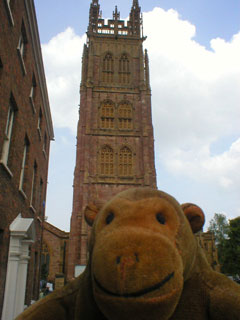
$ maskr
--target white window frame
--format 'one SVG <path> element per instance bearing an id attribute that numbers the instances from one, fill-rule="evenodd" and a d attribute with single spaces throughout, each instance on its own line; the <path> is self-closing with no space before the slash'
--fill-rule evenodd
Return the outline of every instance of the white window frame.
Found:
<path id="1" fill-rule="evenodd" d="M 14 116 L 15 112 L 12 103 L 10 103 L 8 113 L 7 121 L 5 131 L 5 135 L 3 145 L 1 160 L 1 164 L 7 169 L 8 173 L 12 176 L 12 174 L 9 168 L 8 167 L 8 161 L 10 149 L 12 133 L 13 126 L 14 120 Z"/>
<path id="2" fill-rule="evenodd" d="M 41 133 L 42 128 L 42 124 L 43 118 L 42 110 L 40 108 L 38 119 L 37 129 L 38 131 L 40 141 L 42 138 L 42 131 Z"/>
<path id="3" fill-rule="evenodd" d="M 25 56 L 26 46 L 27 41 L 26 40 L 24 29 L 24 25 L 22 25 L 21 33 L 19 39 L 17 50 L 21 65 L 24 76 L 25 75 L 27 74 L 24 60 Z"/>
<path id="4" fill-rule="evenodd" d="M 10 4 L 11 0 L 5 0 L 5 3 L 7 11 L 8 16 L 11 26 L 14 26 L 14 21 L 11 8 Z"/>
<path id="5" fill-rule="evenodd" d="M 34 192 L 36 193 L 35 187 L 36 186 L 37 170 L 37 165 L 38 164 L 34 163 L 33 172 L 32 179 L 31 192 L 30 203 L 30 207 L 33 211 L 35 213 L 36 211 L 35 206 L 36 208 L 36 204 L 37 203 L 33 203 L 34 196 Z M 35 197 L 36 195 L 35 193 Z M 35 201 L 36 202 L 36 198 Z"/>
<path id="6" fill-rule="evenodd" d="M 21 170 L 20 177 L 19 190 L 23 195 L 26 199 L 27 197 L 23 189 L 24 180 L 25 170 L 27 155 L 29 145 L 28 144 L 26 140 L 25 141 L 23 155 Z"/>
<path id="7" fill-rule="evenodd" d="M 32 107 L 33 113 L 36 114 L 36 110 L 34 102 L 35 93 L 36 89 L 36 86 L 33 82 L 30 90 L 30 92 L 29 99 Z"/>

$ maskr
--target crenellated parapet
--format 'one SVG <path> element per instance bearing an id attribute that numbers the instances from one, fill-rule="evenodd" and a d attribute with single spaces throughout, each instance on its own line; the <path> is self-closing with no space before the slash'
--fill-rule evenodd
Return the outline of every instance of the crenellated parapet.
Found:
<path id="1" fill-rule="evenodd" d="M 142 25 L 142 19 L 141 8 L 138 3 L 138 0 L 133 0 L 133 4 L 130 12 L 128 21 L 120 19 L 120 13 L 116 6 L 113 12 L 113 18 L 106 21 L 106 20 L 102 18 L 102 14 L 100 10 L 100 6 L 97 0 L 93 0 L 90 7 L 88 32 L 87 30 L 88 36 L 96 35 L 104 36 L 102 35 L 117 37 L 123 37 L 138 38 L 144 40 Z"/>

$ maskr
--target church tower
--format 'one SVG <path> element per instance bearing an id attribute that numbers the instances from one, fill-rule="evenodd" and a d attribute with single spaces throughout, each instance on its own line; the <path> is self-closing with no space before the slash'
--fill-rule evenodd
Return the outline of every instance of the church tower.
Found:
<path id="1" fill-rule="evenodd" d="M 147 50 L 143 51 L 143 43 L 145 39 L 143 35 L 141 9 L 137 0 L 133 0 L 128 22 L 120 19 L 120 14 L 116 6 L 113 12 L 113 18 L 107 21 L 103 19 L 98 0 L 92 0 L 89 15 L 89 24 L 87 32 L 87 42 L 84 46 L 82 61 L 82 76 L 80 88 L 80 104 L 77 137 L 76 163 L 74 177 L 73 212 L 72 210 L 68 263 L 68 279 L 79 274 L 87 263 L 87 245 L 90 230 L 84 219 L 83 212 L 87 204 L 100 200 L 107 200 L 122 190 L 134 187 L 149 186 L 156 189 L 156 177 L 154 161 L 154 144 L 151 111 L 151 93 L 149 79 L 149 64 Z"/>

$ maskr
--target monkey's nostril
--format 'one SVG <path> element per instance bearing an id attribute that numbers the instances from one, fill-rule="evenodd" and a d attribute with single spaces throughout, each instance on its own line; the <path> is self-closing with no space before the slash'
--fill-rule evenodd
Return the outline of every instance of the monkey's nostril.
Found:
<path id="1" fill-rule="evenodd" d="M 135 253 L 135 257 L 137 262 L 139 262 L 139 257 L 137 253 Z"/>
<path id="2" fill-rule="evenodd" d="M 116 261 L 117 264 L 119 264 L 121 260 L 121 257 L 119 256 L 117 256 Z"/>

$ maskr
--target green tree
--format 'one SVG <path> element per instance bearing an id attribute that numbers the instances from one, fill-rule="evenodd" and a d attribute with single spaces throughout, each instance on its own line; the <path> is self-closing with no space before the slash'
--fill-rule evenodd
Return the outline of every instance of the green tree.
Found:
<path id="1" fill-rule="evenodd" d="M 214 233 L 216 241 L 216 245 L 218 250 L 218 259 L 221 267 L 221 271 L 224 272 L 224 268 L 223 267 L 225 259 L 226 254 L 225 251 L 226 247 L 226 243 L 228 236 L 229 228 L 229 224 L 225 215 L 220 213 L 215 213 L 214 217 L 210 221 L 209 227 L 208 230 Z"/>
<path id="2" fill-rule="evenodd" d="M 220 213 L 215 213 L 214 217 L 210 221 L 209 227 L 208 230 L 214 233 L 216 240 L 216 242 L 217 246 L 221 246 L 226 238 L 227 238 L 229 230 L 229 224 L 225 215 Z"/>
<path id="3" fill-rule="evenodd" d="M 237 218 L 230 220 L 228 235 L 228 239 L 225 240 L 221 258 L 222 262 L 222 267 L 221 269 L 224 273 L 232 275 L 235 278 L 239 279 L 240 277 L 240 217 L 237 217 Z"/>
<path id="4" fill-rule="evenodd" d="M 226 274 L 230 275 L 237 279 L 240 279 L 240 217 L 227 221 L 225 214 L 215 214 L 213 219 L 210 222 L 209 228 L 208 230 L 213 232 L 216 238 L 216 243 L 218 250 L 218 254 L 219 262 L 221 266 L 221 271 Z"/>

